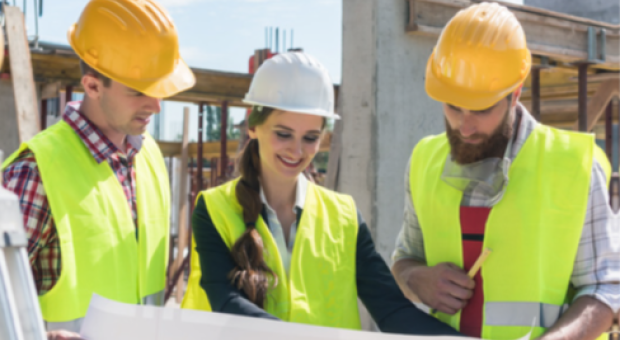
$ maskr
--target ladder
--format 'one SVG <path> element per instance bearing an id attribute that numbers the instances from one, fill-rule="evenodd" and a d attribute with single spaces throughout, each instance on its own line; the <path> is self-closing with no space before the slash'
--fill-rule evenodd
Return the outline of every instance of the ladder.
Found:
<path id="1" fill-rule="evenodd" d="M 46 335 L 33 278 L 27 255 L 27 238 L 23 226 L 21 213 L 17 196 L 0 185 L 0 339 L 7 340 L 46 340 Z M 0 164 L 3 158 L 0 150 Z"/>

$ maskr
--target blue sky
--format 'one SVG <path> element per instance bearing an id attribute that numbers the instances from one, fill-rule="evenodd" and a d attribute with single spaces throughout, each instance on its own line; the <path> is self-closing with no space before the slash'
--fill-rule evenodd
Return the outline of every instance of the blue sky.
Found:
<path id="1" fill-rule="evenodd" d="M 247 72 L 248 58 L 253 54 L 255 49 L 265 47 L 265 27 L 274 27 L 274 37 L 276 27 L 287 31 L 286 47 L 290 47 L 290 29 L 294 30 L 294 45 L 313 55 L 324 64 L 329 71 L 334 83 L 339 83 L 341 79 L 342 29 L 342 0 L 159 0 L 169 11 L 178 29 L 182 56 L 190 66 L 224 71 Z M 39 18 L 39 40 L 67 44 L 66 35 L 67 30 L 78 18 L 87 0 L 66 0 L 58 1 L 44 0 L 43 9 L 43 17 Z M 183 104 L 164 103 L 165 123 L 164 135 L 168 138 L 174 137 L 181 124 Z M 33 1 L 27 0 L 27 16 L 28 34 L 31 38 L 35 33 Z M 188 104 L 192 110 L 192 123 L 196 122 L 197 109 L 195 105 Z M 242 110 L 237 109 L 232 112 L 236 122 L 242 117 Z M 23 0 L 16 0 L 19 6 L 23 6 Z M 196 123 L 189 126 L 194 132 Z M 282 32 L 280 32 L 280 41 L 282 44 Z"/>

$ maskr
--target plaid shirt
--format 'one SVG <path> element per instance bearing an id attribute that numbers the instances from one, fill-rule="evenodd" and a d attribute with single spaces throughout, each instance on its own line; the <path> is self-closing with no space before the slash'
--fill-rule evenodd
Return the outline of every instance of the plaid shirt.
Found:
<path id="1" fill-rule="evenodd" d="M 3 181 L 5 188 L 19 196 L 25 229 L 28 237 L 28 254 L 38 294 L 42 295 L 51 290 L 59 278 L 61 270 L 61 249 L 51 210 L 36 162 L 34 153 L 27 148 L 3 171 Z M 142 136 L 127 136 L 127 152 L 123 153 L 92 123 L 79 111 L 80 102 L 72 102 L 67 105 L 62 119 L 72 127 L 83 142 L 97 163 L 107 161 L 122 186 L 135 223 L 137 219 L 136 197 L 134 160 L 142 145 Z"/>
<path id="2" fill-rule="evenodd" d="M 620 237 L 617 225 L 618 221 L 610 208 L 605 173 L 596 158 L 593 162 L 590 189 L 582 234 L 574 263 L 571 284 L 578 289 L 575 299 L 584 295 L 592 296 L 606 304 L 616 313 L 620 308 L 620 285 L 616 282 L 620 281 L 620 251 L 617 241 Z M 404 221 L 396 242 L 396 248 L 392 256 L 393 262 L 406 257 L 426 264 L 423 236 L 412 201 L 409 179 L 410 161 L 405 174 L 405 202 Z M 538 123 L 523 107 L 519 106 L 517 111 L 521 117 L 515 138 L 507 151 L 507 155 L 512 161 L 521 149 L 526 140 Z M 463 194 L 461 205 L 473 207 L 493 207 L 492 199 L 479 190 L 469 187 Z"/>

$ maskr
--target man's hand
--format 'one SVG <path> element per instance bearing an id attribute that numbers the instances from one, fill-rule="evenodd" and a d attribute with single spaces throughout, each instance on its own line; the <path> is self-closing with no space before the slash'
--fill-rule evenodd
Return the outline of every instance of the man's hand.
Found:
<path id="1" fill-rule="evenodd" d="M 48 340 L 86 340 L 79 336 L 79 334 L 63 330 L 58 330 L 54 331 L 51 331 L 47 332 L 47 336 Z"/>
<path id="2" fill-rule="evenodd" d="M 413 260 L 402 260 L 394 264 L 393 271 L 402 289 L 406 287 L 410 292 L 414 294 L 425 304 L 432 308 L 444 313 L 453 315 L 467 304 L 468 299 L 472 296 L 475 285 L 474 281 L 468 277 L 467 273 L 457 266 L 451 263 L 441 263 L 432 267 L 411 263 L 405 264 Z M 412 295 L 405 292 L 407 296 Z"/>

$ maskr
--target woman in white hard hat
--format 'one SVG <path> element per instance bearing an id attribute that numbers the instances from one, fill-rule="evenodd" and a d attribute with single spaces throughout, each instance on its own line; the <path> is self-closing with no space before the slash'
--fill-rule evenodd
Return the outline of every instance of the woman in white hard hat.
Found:
<path id="1" fill-rule="evenodd" d="M 336 193 L 309 182 L 301 173 L 308 166 L 319 149 L 320 140 L 327 119 L 339 119 L 334 112 L 334 90 L 326 70 L 318 61 L 304 53 L 283 53 L 267 61 L 258 69 L 244 102 L 254 105 L 248 124 L 251 139 L 240 158 L 239 168 L 241 177 L 218 187 L 201 192 L 194 211 L 192 222 L 196 247 L 192 259 L 192 270 L 183 307 L 316 325 L 354 329 L 361 329 L 357 299 L 361 299 L 382 331 L 413 334 L 458 334 L 455 330 L 419 310 L 404 297 L 383 260 L 376 251 L 369 231 L 350 196 Z"/>

